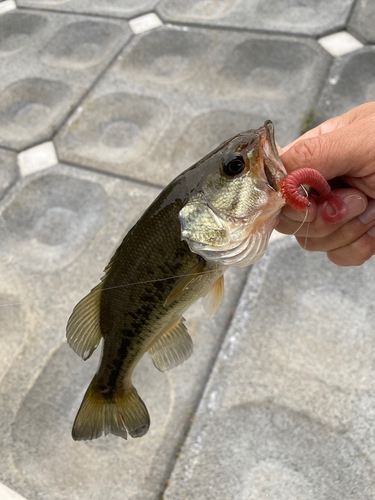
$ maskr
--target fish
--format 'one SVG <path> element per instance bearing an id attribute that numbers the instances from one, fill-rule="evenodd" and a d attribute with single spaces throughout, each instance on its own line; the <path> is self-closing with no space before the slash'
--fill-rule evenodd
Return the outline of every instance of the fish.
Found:
<path id="1" fill-rule="evenodd" d="M 166 187 L 129 231 L 109 262 L 98 285 L 76 305 L 67 323 L 67 340 L 71 348 L 86 361 L 102 341 L 102 353 L 98 368 L 86 392 L 73 424 L 72 433 L 73 440 L 91 440 L 110 433 L 126 439 L 128 434 L 134 438 L 146 435 L 150 425 L 149 413 L 132 382 L 133 370 L 144 354 L 148 353 L 157 369 L 164 371 L 172 368 L 187 360 L 193 352 L 193 344 L 182 316 L 191 304 L 201 298 L 210 318 L 218 312 L 224 293 L 224 273 L 231 266 L 246 267 L 254 263 L 264 254 L 272 231 L 277 223 L 279 213 L 285 202 L 281 192 L 281 184 L 286 172 L 278 153 L 274 135 L 274 125 L 269 119 L 259 128 L 242 132 L 224 142 L 191 167 L 179 175 Z"/>

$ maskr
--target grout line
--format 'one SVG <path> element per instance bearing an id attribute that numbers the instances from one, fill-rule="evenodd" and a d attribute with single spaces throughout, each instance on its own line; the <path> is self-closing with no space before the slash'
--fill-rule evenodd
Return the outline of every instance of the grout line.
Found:
<path id="1" fill-rule="evenodd" d="M 278 36 L 293 37 L 307 39 L 316 39 L 320 38 L 325 35 L 319 34 L 310 34 L 296 33 L 285 31 L 250 28 L 235 27 L 227 25 L 210 25 L 202 23 L 171 21 L 162 16 L 158 10 L 156 10 L 157 15 L 162 21 L 164 25 L 168 25 L 181 27 L 185 27 L 199 29 L 204 29 L 220 31 L 226 31 L 231 32 L 252 34 L 272 36 Z M 336 29 L 333 31 L 337 31 Z"/>
<path id="2" fill-rule="evenodd" d="M 334 57 L 327 52 L 331 58 L 331 63 L 328 65 L 326 73 L 324 77 L 323 79 L 322 77 L 322 82 L 319 89 L 317 93 L 316 99 L 314 101 L 313 106 L 310 107 L 316 110 L 318 106 L 324 90 L 328 82 L 329 76 L 331 72 L 333 66 L 335 62 L 335 57 Z M 299 137 L 306 133 L 302 131 L 303 126 L 301 126 L 300 134 Z M 312 117 L 312 121 L 314 121 L 315 116 L 315 112 L 314 112 Z M 316 126 L 314 126 L 308 129 L 309 130 L 310 130 Z"/>
<path id="3" fill-rule="evenodd" d="M 84 165 L 77 164 L 73 162 L 67 161 L 60 158 L 58 164 L 65 165 L 90 172 L 92 172 L 114 178 L 126 181 L 131 182 L 144 186 L 159 189 L 163 189 L 168 185 L 157 184 L 130 177 L 125 175 L 119 174 L 99 169 L 100 168 L 91 167 Z"/>
<path id="4" fill-rule="evenodd" d="M 368 40 L 363 37 L 361 32 L 358 31 L 356 32 L 348 26 L 354 12 L 354 10 L 357 4 L 361 0 L 357 0 L 355 1 L 354 1 L 346 22 L 346 30 L 353 36 L 361 42 L 365 47 L 368 46 L 374 45 L 374 43 L 372 42 L 368 42 Z"/>
<path id="5" fill-rule="evenodd" d="M 0 194 L 0 205 L 2 205 L 2 201 L 4 200 L 6 196 L 14 187 L 20 180 L 21 178 L 19 170 L 19 166 L 18 169 L 18 171 L 16 176 L 14 179 L 3 192 L 4 193 Z"/>
<path id="6" fill-rule="evenodd" d="M 355 0 L 352 4 L 347 17 L 345 21 L 345 27 L 347 27 L 353 14 L 355 8 L 357 4 L 361 0 Z"/>
<path id="7" fill-rule="evenodd" d="M 196 413 L 206 392 L 207 386 L 211 378 L 213 371 L 223 347 L 231 327 L 239 304 L 253 267 L 251 265 L 247 272 L 244 271 L 239 290 L 238 288 L 237 296 L 233 306 L 232 313 L 226 323 L 224 332 L 220 341 L 218 344 L 216 354 L 211 358 L 211 362 L 208 367 L 208 371 L 206 376 L 203 380 L 202 388 L 196 399 L 194 408 L 184 431 L 184 435 L 170 461 L 163 489 L 159 495 L 158 500 L 164 500 L 164 495 L 169 485 L 170 480 L 178 460 L 180 452 L 183 448 L 188 437 L 192 426 L 194 422 Z"/>
<path id="8" fill-rule="evenodd" d="M 68 112 L 55 127 L 55 129 L 48 140 L 54 140 L 56 136 L 76 111 L 77 109 L 91 92 L 105 74 L 116 61 L 119 56 L 126 46 L 133 40 L 134 34 L 132 34 L 129 38 L 120 48 L 113 57 L 103 69 L 100 73 L 93 81 L 90 86 L 86 89 L 80 97 Z"/>
<path id="9" fill-rule="evenodd" d="M 155 11 L 148 11 L 140 13 L 136 15 L 132 15 L 125 17 L 121 17 L 103 13 L 90 13 L 78 11 L 72 11 L 56 9 L 51 9 L 38 7 L 28 6 L 21 6 L 17 5 L 17 9 L 22 10 L 38 11 L 50 13 L 54 13 L 68 15 L 88 16 L 89 17 L 110 19 L 120 21 L 126 21 L 145 15 Z"/>
<path id="10" fill-rule="evenodd" d="M 4 146 L 0 144 L 0 150 L 4 150 L 17 154 L 20 152 L 22 151 L 20 150 L 19 150 L 12 148 L 8 146 Z M 46 141 L 41 141 L 44 142 Z"/>

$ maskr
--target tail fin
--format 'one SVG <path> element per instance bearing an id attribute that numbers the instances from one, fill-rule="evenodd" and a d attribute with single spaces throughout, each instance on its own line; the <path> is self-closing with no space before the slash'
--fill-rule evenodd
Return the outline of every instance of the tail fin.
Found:
<path id="1" fill-rule="evenodd" d="M 90 440 L 100 437 L 102 433 L 106 434 L 110 433 L 127 439 L 127 431 L 133 438 L 142 436 L 147 433 L 150 424 L 150 420 L 147 408 L 132 385 L 124 390 L 123 394 L 112 397 L 103 393 L 98 389 L 95 376 L 87 390 L 75 420 L 72 431 L 72 436 L 74 440 Z"/>

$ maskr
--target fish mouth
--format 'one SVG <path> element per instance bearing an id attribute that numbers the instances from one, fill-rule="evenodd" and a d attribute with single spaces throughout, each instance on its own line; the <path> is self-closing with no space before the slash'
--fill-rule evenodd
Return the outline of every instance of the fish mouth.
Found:
<path id="1" fill-rule="evenodd" d="M 273 122 L 271 120 L 267 120 L 261 128 L 260 139 L 263 157 L 264 174 L 268 184 L 273 190 L 277 192 L 281 190 L 281 182 L 286 174 L 286 172 L 279 155 L 275 139 L 275 131 Z"/>
<path id="2" fill-rule="evenodd" d="M 280 189 L 280 187 L 272 171 L 268 166 L 266 162 L 264 164 L 264 171 L 267 181 L 268 185 L 275 191 L 279 191 Z"/>
<path id="3" fill-rule="evenodd" d="M 266 129 L 266 138 L 269 142 L 271 146 L 272 150 L 272 152 L 277 156 L 275 157 L 279 158 L 279 156 L 275 139 L 275 131 L 273 122 L 271 120 L 267 120 L 264 124 L 264 128 Z"/>

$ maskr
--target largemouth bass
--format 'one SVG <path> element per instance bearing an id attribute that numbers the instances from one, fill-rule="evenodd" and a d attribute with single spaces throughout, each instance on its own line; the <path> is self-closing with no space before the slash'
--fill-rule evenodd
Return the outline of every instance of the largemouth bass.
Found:
<path id="1" fill-rule="evenodd" d="M 75 440 L 93 439 L 109 433 L 126 438 L 128 433 L 133 437 L 143 436 L 149 430 L 150 418 L 146 407 L 132 384 L 132 372 L 143 355 L 148 352 L 156 368 L 163 371 L 182 363 L 192 354 L 193 345 L 182 315 L 197 299 L 204 297 L 205 306 L 211 317 L 219 310 L 224 291 L 223 273 L 230 266 L 245 267 L 255 262 L 265 251 L 280 210 L 285 203 L 281 193 L 281 183 L 286 173 L 278 154 L 274 138 L 274 128 L 271 121 L 267 121 L 261 128 L 241 133 L 225 142 L 175 179 L 167 186 L 128 233 L 111 259 L 99 284 L 77 304 L 68 322 L 67 337 L 69 345 L 84 359 L 89 358 L 103 337 L 102 356 L 98 369 L 86 393 L 73 425 L 72 435 Z"/>

